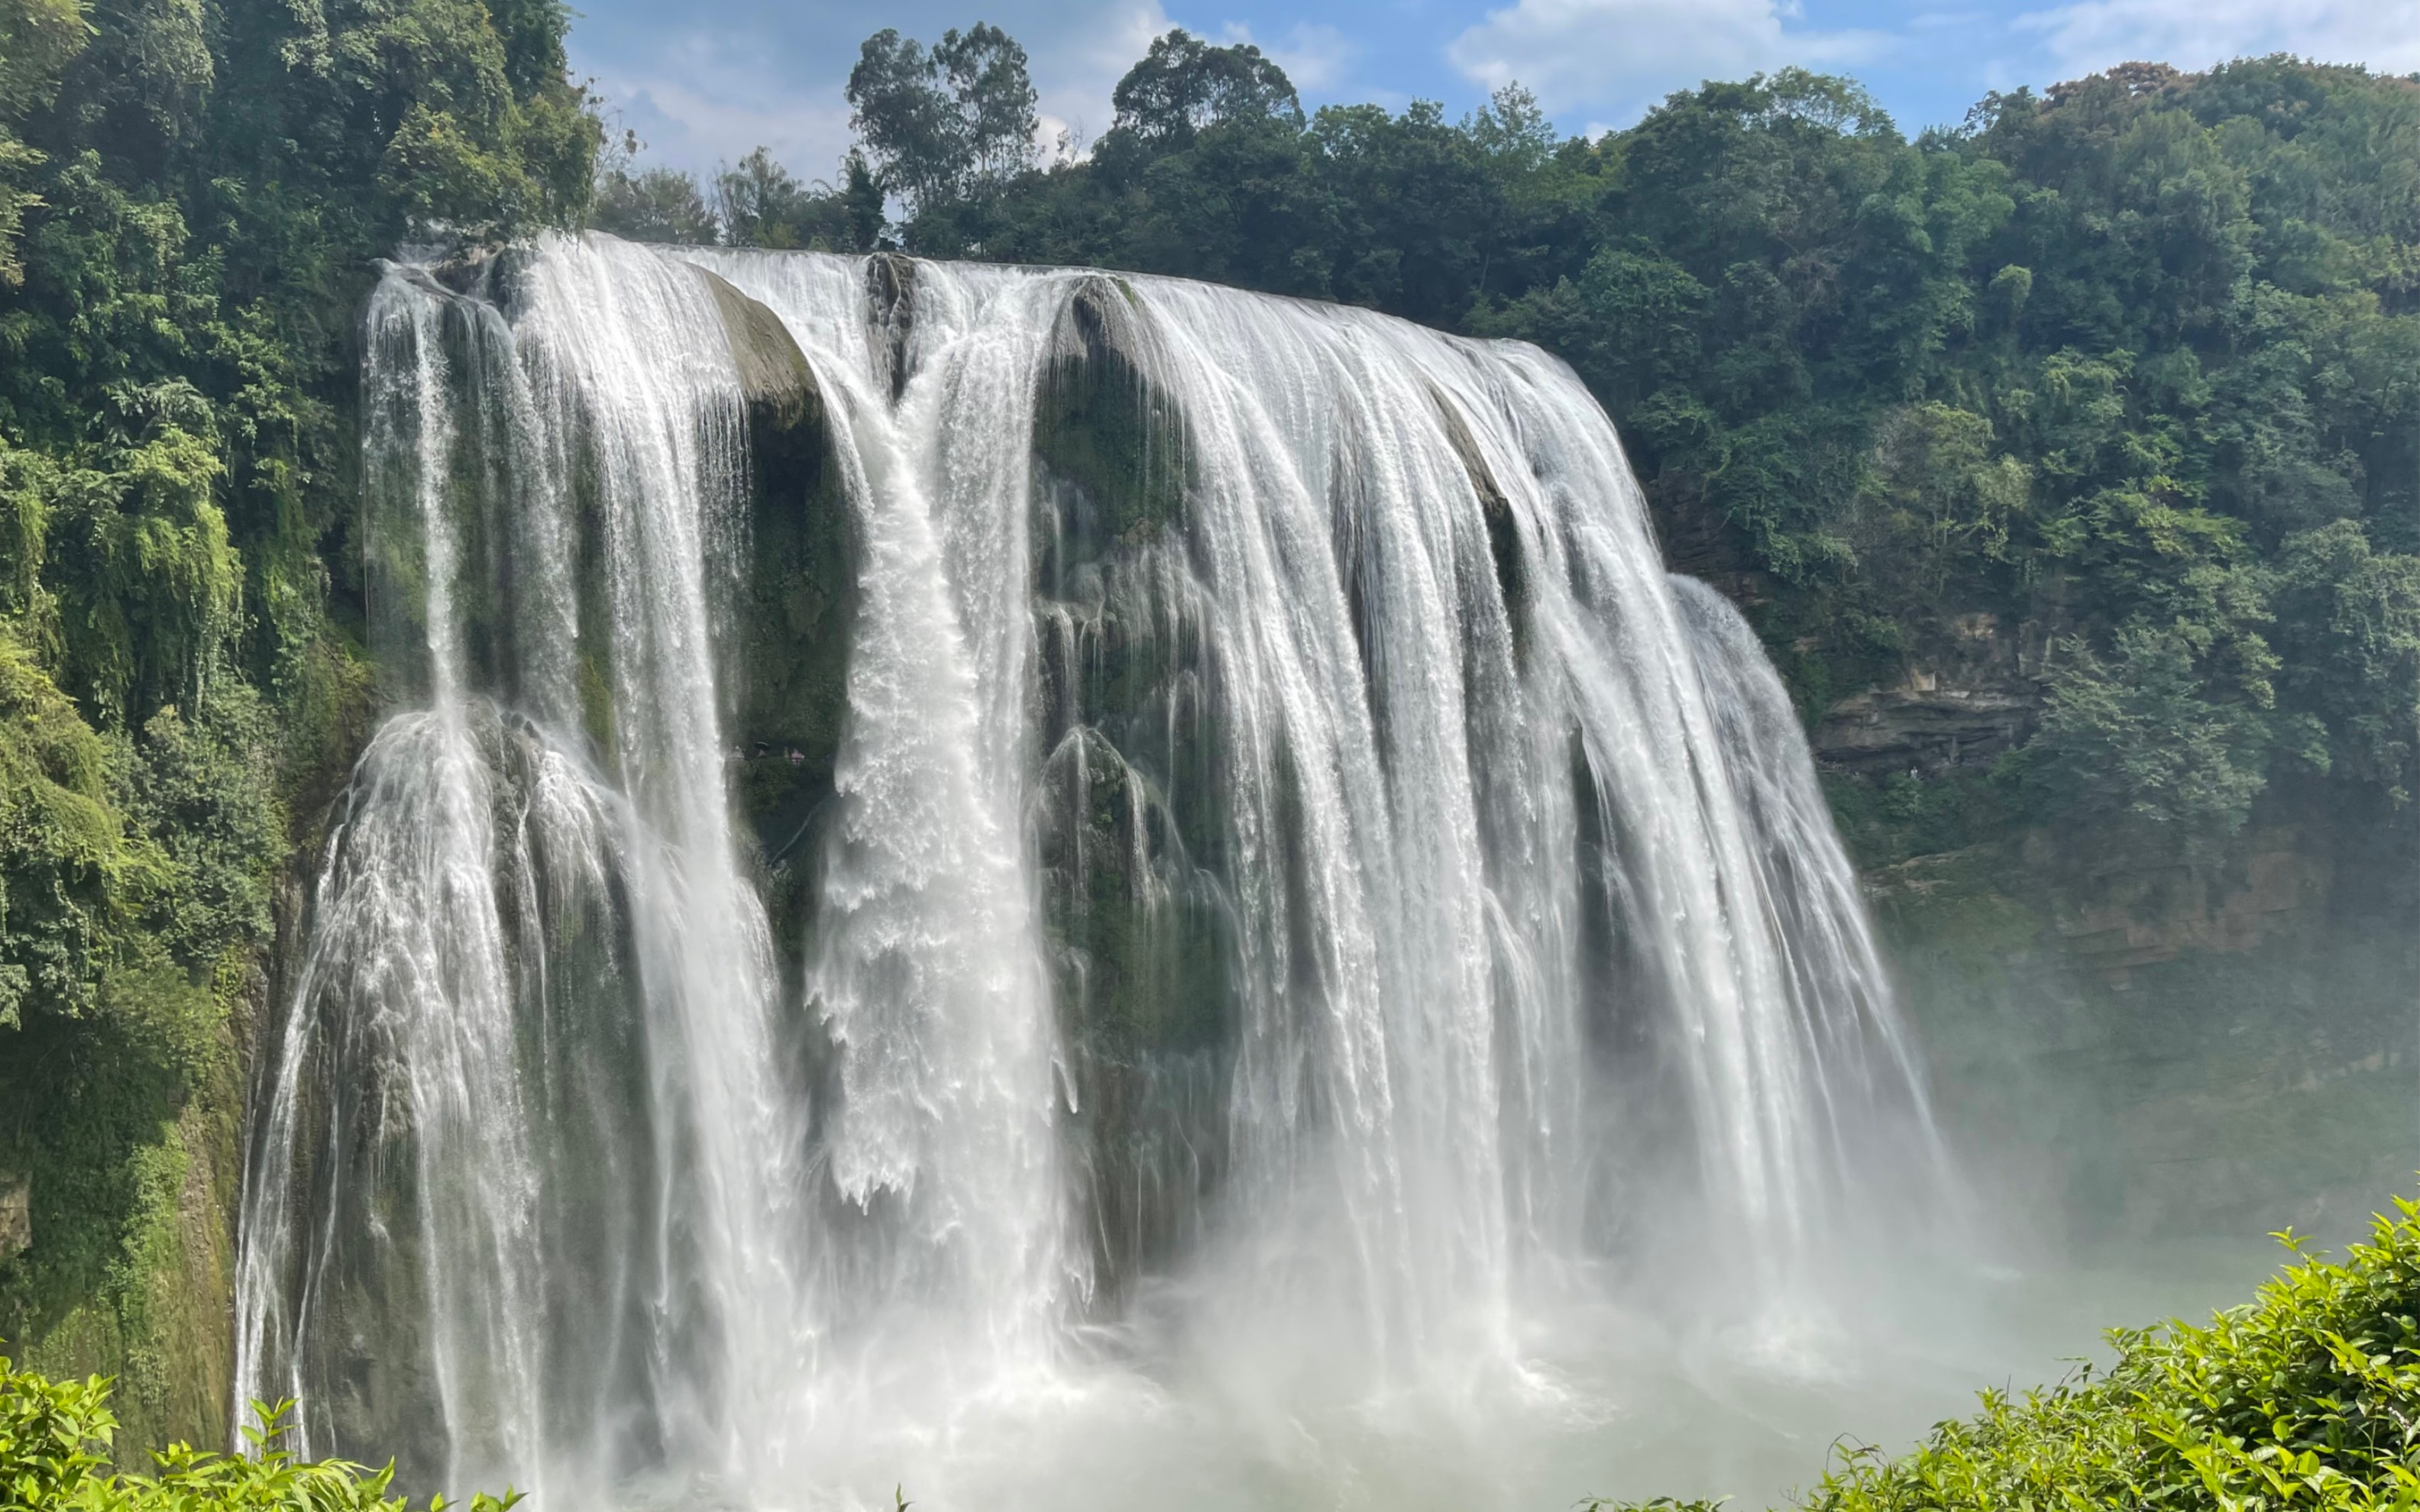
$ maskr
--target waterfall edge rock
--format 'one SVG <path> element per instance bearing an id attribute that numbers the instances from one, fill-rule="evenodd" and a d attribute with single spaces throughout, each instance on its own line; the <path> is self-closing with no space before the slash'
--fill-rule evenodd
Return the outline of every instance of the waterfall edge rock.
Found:
<path id="1" fill-rule="evenodd" d="M 856 542 L 835 466 L 825 396 L 802 351 L 778 316 L 711 270 L 700 269 L 721 316 L 739 381 L 748 424 L 748 539 L 743 604 L 737 614 L 737 714 L 731 733 L 743 764 L 736 793 L 768 863 L 777 865 L 798 855 L 813 813 L 829 796 L 845 705 L 846 658 L 855 609 Z"/>

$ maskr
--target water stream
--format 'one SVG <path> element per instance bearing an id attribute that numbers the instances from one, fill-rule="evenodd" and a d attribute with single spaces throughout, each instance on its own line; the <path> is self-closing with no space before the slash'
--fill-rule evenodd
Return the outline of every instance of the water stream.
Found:
<path id="1" fill-rule="evenodd" d="M 303 1448 L 398 1460 L 415 1489 L 519 1485 L 549 1505 L 883 1505 L 896 1482 L 931 1506 L 1553 1505 L 1769 1440 L 1772 1405 L 1924 1369 L 1861 1315 L 1845 1273 L 1955 1227 L 1957 1185 L 1790 702 L 1744 620 L 1708 588 L 1668 576 L 1613 427 L 1569 370 L 1530 347 L 1457 340 L 1378 316 L 1172 281 L 794 254 L 672 252 L 589 237 L 385 273 L 366 313 L 365 562 L 391 704 L 337 814 L 256 1102 L 239 1273 L 240 1393 L 300 1399 Z"/>

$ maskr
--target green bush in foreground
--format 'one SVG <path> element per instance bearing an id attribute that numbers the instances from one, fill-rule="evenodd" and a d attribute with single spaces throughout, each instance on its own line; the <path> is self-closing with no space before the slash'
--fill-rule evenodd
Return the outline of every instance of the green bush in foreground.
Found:
<path id="1" fill-rule="evenodd" d="M 179 1443 L 158 1454 L 153 1475 L 113 1473 L 105 1458 L 117 1424 L 108 1405 L 111 1384 L 103 1378 L 54 1381 L 0 1359 L 0 1512 L 402 1512 L 408 1500 L 387 1495 L 393 1466 L 376 1470 L 339 1460 L 306 1462 L 271 1446 L 283 1433 L 286 1408 L 260 1409 L 261 1427 L 244 1430 L 257 1456 L 250 1458 L 202 1452 Z M 520 1498 L 509 1490 L 502 1500 L 483 1494 L 473 1497 L 470 1512 L 507 1512 Z M 443 1498 L 433 1498 L 427 1512 L 442 1512 Z"/>
<path id="2" fill-rule="evenodd" d="M 2099 1508 L 2412 1512 L 2420 1503 L 2420 1205 L 2397 1199 L 2396 1216 L 2376 1219 L 2372 1243 L 2354 1245 L 2341 1263 L 2307 1257 L 2292 1235 L 2279 1235 L 2297 1257 L 2250 1304 L 2217 1315 L 2209 1325 L 2112 1331 L 2118 1360 L 2103 1373 L 2084 1369 L 2061 1385 L 2016 1398 L 1987 1391 L 1976 1417 L 1939 1425 L 1914 1453 L 1895 1459 L 1869 1446 L 1850 1448 L 1803 1504 L 1814 1512 L 2027 1512 Z M 1669 1512 L 1710 1512 L 1716 1504 L 1663 1500 L 1642 1505 Z M 1615 1512 L 1617 1503 L 1595 1502 L 1590 1512 Z"/>

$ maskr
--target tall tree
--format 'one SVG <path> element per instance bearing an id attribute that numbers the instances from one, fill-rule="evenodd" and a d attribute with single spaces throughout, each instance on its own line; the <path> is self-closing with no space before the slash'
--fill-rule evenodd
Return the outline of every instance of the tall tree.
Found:
<path id="1" fill-rule="evenodd" d="M 1216 47 L 1178 27 L 1154 39 L 1144 56 L 1122 78 L 1113 91 L 1114 130 L 1127 131 L 1153 149 L 1175 149 L 1189 146 L 1201 131 L 1225 123 L 1274 119 L 1299 130 L 1305 119 L 1296 91 L 1280 67 L 1250 43 Z"/>
<path id="2" fill-rule="evenodd" d="M 861 151 L 884 189 L 903 201 L 911 217 L 939 205 L 998 188 L 1033 165 L 1038 121 L 1025 51 L 998 27 L 980 23 L 963 34 L 953 28 L 931 50 L 890 28 L 867 38 L 845 90 Z"/>
<path id="3" fill-rule="evenodd" d="M 61 69 L 84 47 L 91 28 L 76 0 L 0 0 L 0 287 L 20 285 L 23 273 L 15 250 L 24 213 L 41 203 L 39 192 L 30 183 L 44 161 L 44 154 L 22 141 L 16 132 L 26 116 L 49 103 L 56 89 Z"/>
<path id="4" fill-rule="evenodd" d="M 715 211 L 725 235 L 734 245 L 787 248 L 805 246 L 811 241 L 815 195 L 784 167 L 773 160 L 768 148 L 759 145 L 735 165 L 717 173 L 714 184 Z"/>
<path id="5" fill-rule="evenodd" d="M 720 224 L 693 174 L 664 166 L 638 168 L 635 162 L 644 146 L 633 131 L 626 131 L 599 155 L 589 224 L 596 228 L 633 240 L 675 244 L 708 245 L 720 240 Z"/>
<path id="6" fill-rule="evenodd" d="M 1000 186 L 1033 165 L 1039 124 L 1036 114 L 1037 95 L 1029 77 L 1028 56 L 1022 47 L 997 26 L 979 23 L 966 32 L 948 31 L 930 55 L 949 88 L 964 147 L 964 179 L 959 186 L 962 193 Z"/>

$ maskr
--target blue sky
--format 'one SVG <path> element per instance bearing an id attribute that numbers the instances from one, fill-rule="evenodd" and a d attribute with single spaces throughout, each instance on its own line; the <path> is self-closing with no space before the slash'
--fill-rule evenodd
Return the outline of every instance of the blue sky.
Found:
<path id="1" fill-rule="evenodd" d="M 1985 91 L 2055 82 L 2132 58 L 2153 58 L 2194 69 L 2233 55 L 2286 51 L 2400 73 L 2420 70 L 2420 0 L 577 0 L 571 60 L 649 146 L 648 159 L 705 171 L 762 143 L 804 177 L 827 177 L 849 141 L 842 85 L 863 36 L 886 24 L 924 40 L 980 20 L 1001 25 L 1029 50 L 1047 136 L 1096 137 L 1110 122 L 1109 90 L 1153 36 L 1175 24 L 1218 40 L 1251 39 L 1285 65 L 1308 104 L 1439 99 L 1457 116 L 1507 79 L 1533 88 L 1560 127 L 1575 132 L 1626 125 L 1670 90 L 1793 63 L 1861 78 L 1908 131 L 1958 120 Z"/>

